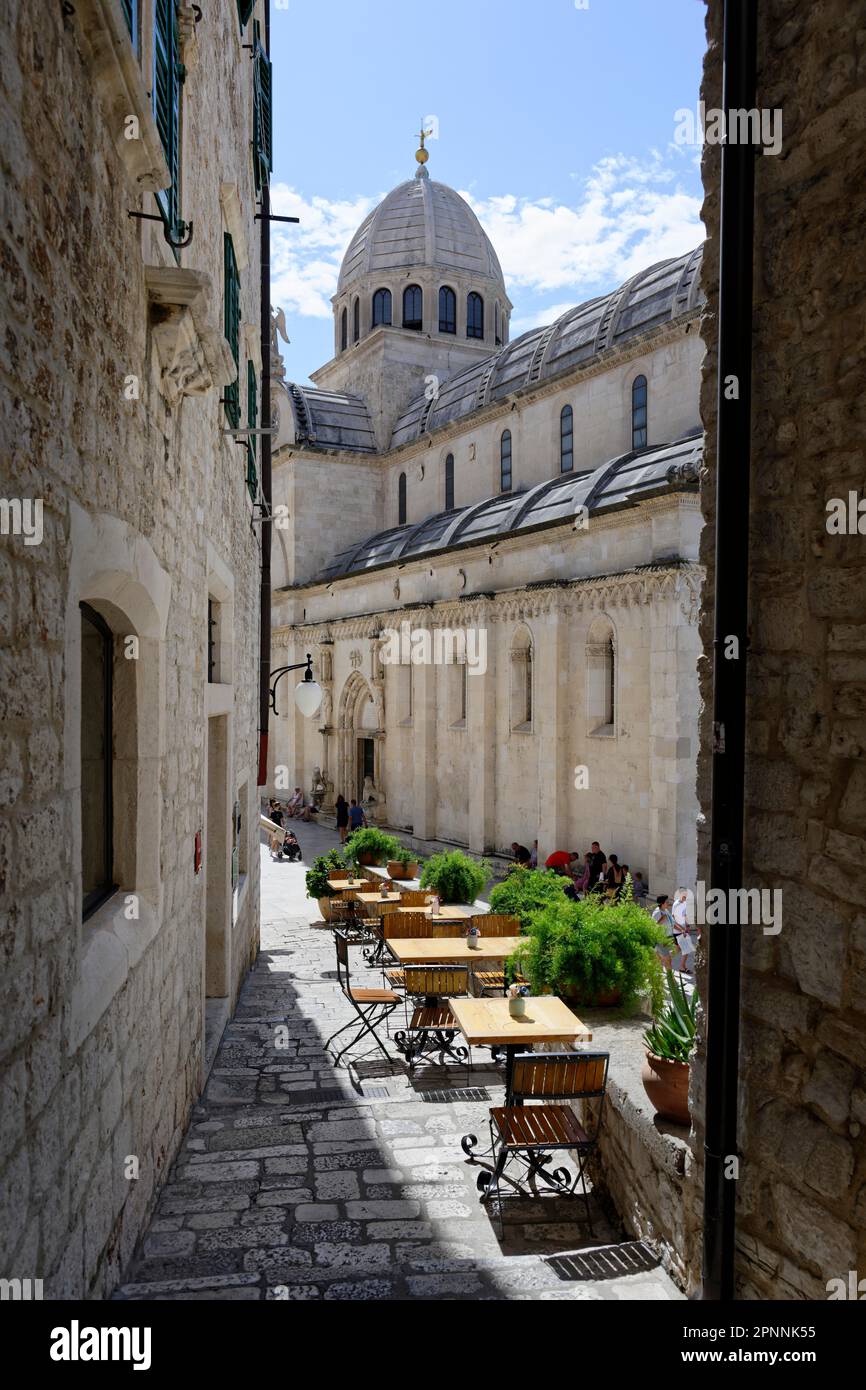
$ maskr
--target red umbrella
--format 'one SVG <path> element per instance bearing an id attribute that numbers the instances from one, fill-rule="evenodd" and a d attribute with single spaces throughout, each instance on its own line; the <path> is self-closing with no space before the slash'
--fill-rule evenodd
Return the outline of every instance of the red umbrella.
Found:
<path id="1" fill-rule="evenodd" d="M 573 857 L 571 852 L 561 851 L 555 851 L 545 860 L 545 867 L 551 868 L 562 867 L 570 863 Z"/>

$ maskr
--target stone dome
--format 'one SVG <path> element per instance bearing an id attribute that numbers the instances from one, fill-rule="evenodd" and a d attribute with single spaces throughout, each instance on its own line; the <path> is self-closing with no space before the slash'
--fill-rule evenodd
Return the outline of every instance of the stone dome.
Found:
<path id="1" fill-rule="evenodd" d="M 425 268 L 437 272 L 461 272 L 465 275 L 495 281 L 506 297 L 502 272 L 495 250 L 471 208 L 457 192 L 445 184 L 431 180 L 422 167 L 415 177 L 394 188 L 365 219 L 354 235 L 344 256 L 338 280 L 337 297 L 368 275 Z"/>

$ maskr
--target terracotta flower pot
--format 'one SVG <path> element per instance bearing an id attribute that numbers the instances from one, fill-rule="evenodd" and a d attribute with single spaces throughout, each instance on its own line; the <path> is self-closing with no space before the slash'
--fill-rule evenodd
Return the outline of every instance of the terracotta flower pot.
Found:
<path id="1" fill-rule="evenodd" d="M 358 864 L 363 865 L 372 866 L 377 864 L 376 856 L 370 851 L 362 852 L 358 857 Z"/>
<path id="2" fill-rule="evenodd" d="M 690 1068 L 688 1063 L 663 1059 L 647 1051 L 642 1069 L 642 1081 L 648 1097 L 659 1117 L 684 1126 L 690 1125 L 688 1094 Z"/>
<path id="3" fill-rule="evenodd" d="M 559 991 L 559 997 L 565 1002 L 571 1004 L 577 1004 L 587 1007 L 617 1007 L 621 1002 L 621 992 L 617 990 L 592 996 L 581 990 L 577 989 L 572 990 L 567 988 Z"/>
<path id="4" fill-rule="evenodd" d="M 324 897 L 320 897 L 317 901 L 320 914 L 323 920 L 327 923 L 330 919 L 330 908 L 331 898 L 326 896 Z"/>
<path id="5" fill-rule="evenodd" d="M 418 862 L 410 862 L 406 864 L 396 861 L 389 861 L 387 865 L 388 874 L 390 878 L 398 880 L 405 880 L 417 878 L 418 873 Z"/>

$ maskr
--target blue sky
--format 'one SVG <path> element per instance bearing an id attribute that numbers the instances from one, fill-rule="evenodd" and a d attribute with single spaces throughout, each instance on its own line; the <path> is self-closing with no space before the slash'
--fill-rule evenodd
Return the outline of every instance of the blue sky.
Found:
<path id="1" fill-rule="evenodd" d="M 429 174 L 466 195 L 497 248 L 513 303 L 512 336 L 614 286 L 642 267 L 701 241 L 699 149 L 674 143 L 675 111 L 697 106 L 704 45 L 703 0 L 588 0 L 588 8 L 562 0 L 271 0 L 271 42 L 275 86 L 273 211 L 302 217 L 300 227 L 273 227 L 273 302 L 284 306 L 291 344 L 282 348 L 289 378 L 302 382 L 333 354 L 331 297 L 344 250 L 356 226 L 389 189 L 413 174 L 421 118 L 437 117 L 440 137 L 430 141 Z"/>

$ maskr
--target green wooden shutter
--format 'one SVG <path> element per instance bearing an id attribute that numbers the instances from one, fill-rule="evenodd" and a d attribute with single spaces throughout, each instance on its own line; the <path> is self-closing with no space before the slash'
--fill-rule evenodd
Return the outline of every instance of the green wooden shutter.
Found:
<path id="1" fill-rule="evenodd" d="M 138 0 L 121 0 L 121 8 L 134 46 L 137 47 L 138 39 Z"/>
<path id="2" fill-rule="evenodd" d="M 258 414 L 257 399 L 257 381 L 254 362 L 247 359 L 247 425 L 249 429 L 255 429 L 257 425 Z M 247 485 L 252 499 L 255 503 L 257 495 L 257 469 L 256 465 L 257 447 L 257 437 L 254 433 L 247 436 Z"/>
<path id="3" fill-rule="evenodd" d="M 236 365 L 239 365 L 240 291 L 240 282 L 232 238 L 229 233 L 224 233 L 224 334 L 230 346 Z M 234 382 L 224 388 L 224 403 L 229 424 L 234 428 L 238 428 L 240 421 L 239 379 L 236 375 Z"/>
<path id="4" fill-rule="evenodd" d="M 255 5 L 255 0 L 237 0 L 239 19 L 241 30 L 245 27 L 251 15 Z"/>
<path id="5" fill-rule="evenodd" d="M 272 168 L 272 65 L 259 39 L 259 25 L 255 23 L 254 76 L 253 154 L 256 190 L 267 184 Z"/>
<path id="6" fill-rule="evenodd" d="M 154 0 L 154 62 L 152 99 L 154 115 L 171 178 L 170 186 L 156 195 L 169 234 L 173 237 L 178 228 L 179 184 L 179 130 L 180 88 L 183 77 L 183 68 L 179 61 L 179 52 L 176 9 L 176 0 Z"/>

